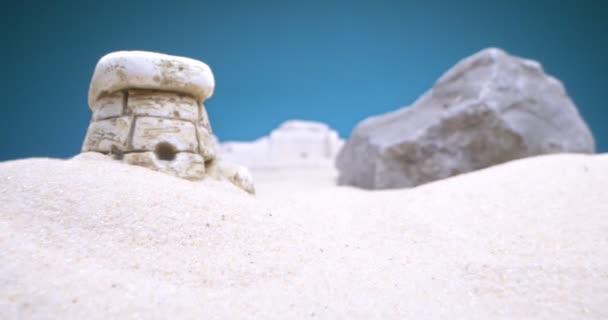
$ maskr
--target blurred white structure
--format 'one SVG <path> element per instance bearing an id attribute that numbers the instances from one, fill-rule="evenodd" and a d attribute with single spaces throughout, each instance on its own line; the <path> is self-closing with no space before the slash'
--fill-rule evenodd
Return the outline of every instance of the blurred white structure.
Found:
<path id="1" fill-rule="evenodd" d="M 265 169 L 299 167 L 332 167 L 336 156 L 344 142 L 333 129 L 323 123 L 310 121 L 290 120 L 283 123 L 276 129 L 271 132 L 269 136 L 265 136 L 251 142 L 241 142 L 231 141 L 219 143 L 219 156 L 222 162 L 231 163 L 237 163 L 252 169 Z"/>

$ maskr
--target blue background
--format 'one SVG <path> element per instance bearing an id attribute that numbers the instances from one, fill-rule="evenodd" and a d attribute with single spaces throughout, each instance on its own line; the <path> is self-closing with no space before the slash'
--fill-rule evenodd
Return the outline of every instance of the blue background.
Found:
<path id="1" fill-rule="evenodd" d="M 605 107 L 608 69 L 608 13 L 606 1 L 407 1 L 391 2 L 279 1 L 206 2 L 148 1 L 106 1 L 23 1 L 2 4 L 1 95 L 0 160 L 36 156 L 69 157 L 79 152 L 91 114 L 87 104 L 87 91 L 94 66 L 100 57 L 111 51 L 140 49 L 193 57 L 210 65 L 216 77 L 216 94 L 206 103 L 214 130 L 221 140 L 250 140 L 266 134 L 284 120 L 296 118 L 324 121 L 347 137 L 356 123 L 366 117 L 408 105 L 429 88 L 442 73 L 462 58 L 488 46 L 500 47 L 511 53 L 541 61 L 548 73 L 561 79 L 594 133 L 599 152 L 608 152 L 608 111 Z"/>

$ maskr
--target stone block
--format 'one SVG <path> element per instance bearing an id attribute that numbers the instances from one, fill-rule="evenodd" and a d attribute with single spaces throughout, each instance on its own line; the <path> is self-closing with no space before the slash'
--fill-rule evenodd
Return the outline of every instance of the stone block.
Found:
<path id="1" fill-rule="evenodd" d="M 124 97 L 123 92 L 117 92 L 111 95 L 105 96 L 95 101 L 92 108 L 93 110 L 93 120 L 101 120 L 105 119 L 118 117 L 123 114 L 123 103 Z"/>
<path id="2" fill-rule="evenodd" d="M 131 123 L 131 117 L 127 116 L 120 117 L 103 120 L 93 121 L 89 126 L 84 143 L 82 148 L 82 152 L 91 151 L 106 153 L 115 152 L 117 149 L 121 151 L 126 149 L 127 142 L 129 134 L 129 130 Z"/>
<path id="3" fill-rule="evenodd" d="M 195 97 L 197 101 L 203 101 L 211 96 L 215 85 L 215 81 L 210 68 L 203 62 L 184 57 L 173 56 L 159 53 L 138 51 L 120 51 L 107 54 L 97 63 L 89 89 L 89 105 L 92 106 L 104 93 L 113 92 L 136 88 L 144 88 L 150 90 L 160 90 L 168 92 L 179 92 Z"/>
<path id="4" fill-rule="evenodd" d="M 129 90 L 127 106 L 127 112 L 134 115 L 141 116 L 151 116 L 169 118 L 188 120 L 194 122 L 198 120 L 199 116 L 199 110 L 198 103 L 191 97 L 186 95 L 168 92 L 145 90 Z"/>
<path id="5" fill-rule="evenodd" d="M 198 145 L 197 136 L 194 124 L 188 121 L 176 120 L 152 117 L 136 117 L 132 141 L 132 151 L 154 151 L 159 144 L 164 142 L 172 145 L 176 151 L 184 151 L 198 153 Z"/>

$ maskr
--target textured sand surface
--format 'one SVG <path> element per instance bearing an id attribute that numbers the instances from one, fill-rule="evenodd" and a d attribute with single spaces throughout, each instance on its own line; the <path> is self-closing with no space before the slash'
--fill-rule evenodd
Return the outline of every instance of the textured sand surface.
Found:
<path id="1" fill-rule="evenodd" d="M 226 183 L 210 181 L 197 184 L 141 168 L 108 161 L 82 158 L 74 160 L 30 159 L 0 163 L 0 319 L 95 319 L 124 318 L 162 319 L 311 318 L 338 319 L 608 319 L 608 156 L 558 155 L 523 160 L 407 190 L 366 191 L 332 185 L 332 172 L 317 170 L 270 172 L 254 172 L 258 194 L 255 198 Z"/>

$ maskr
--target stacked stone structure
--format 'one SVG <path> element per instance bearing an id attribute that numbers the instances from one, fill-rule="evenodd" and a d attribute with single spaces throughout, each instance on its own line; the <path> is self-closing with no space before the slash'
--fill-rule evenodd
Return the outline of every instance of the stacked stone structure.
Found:
<path id="1" fill-rule="evenodd" d="M 106 154 L 126 163 L 145 167 L 189 180 L 201 180 L 207 175 L 217 176 L 216 156 L 212 143 L 212 131 L 203 102 L 212 95 L 214 88 L 214 78 L 210 69 L 206 64 L 192 59 L 142 51 L 122 51 L 106 55 L 97 64 L 91 83 L 89 93 L 89 105 L 93 113 L 82 149 L 83 152 L 97 152 Z"/>

